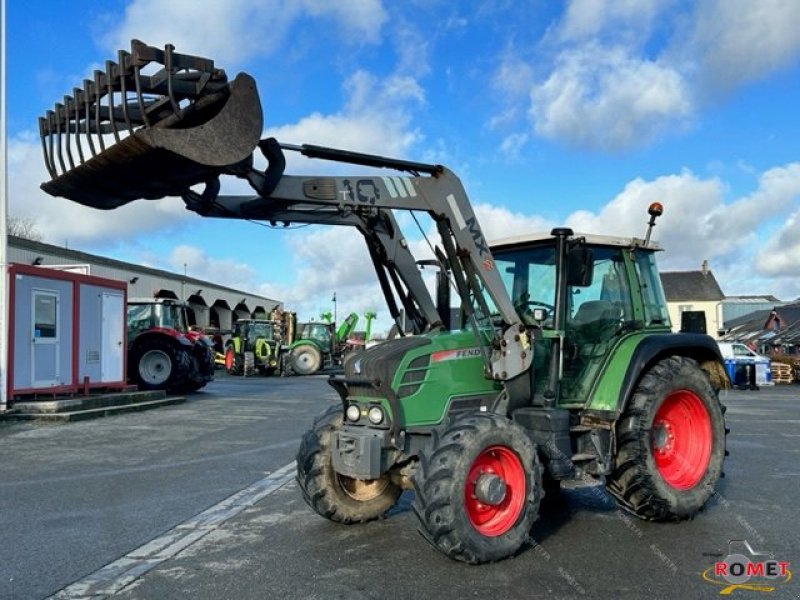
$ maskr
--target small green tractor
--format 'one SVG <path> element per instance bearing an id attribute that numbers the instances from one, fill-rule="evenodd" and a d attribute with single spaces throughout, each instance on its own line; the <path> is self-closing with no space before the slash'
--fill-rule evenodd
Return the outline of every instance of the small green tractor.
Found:
<path id="1" fill-rule="evenodd" d="M 297 336 L 289 345 L 290 358 L 287 362 L 292 372 L 299 375 L 310 375 L 315 373 L 325 366 L 336 366 L 341 365 L 345 355 L 351 348 L 348 344 L 348 339 L 358 323 L 359 318 L 356 313 L 352 313 L 336 328 L 334 322 L 309 322 L 299 324 Z"/>
<path id="2" fill-rule="evenodd" d="M 104 210 L 136 200 L 180 196 L 188 209 L 209 217 L 348 226 L 362 235 L 390 314 L 404 336 L 364 350 L 346 362 L 343 374 L 329 379 L 341 400 L 316 420 L 301 441 L 297 457 L 297 481 L 304 500 L 322 517 L 345 525 L 383 518 L 404 490 L 412 490 L 420 531 L 433 547 L 449 557 L 469 563 L 492 562 L 513 555 L 526 544 L 544 495 L 555 497 L 560 481 L 589 479 L 602 483 L 621 508 L 645 520 L 674 521 L 692 518 L 714 494 L 726 453 L 725 413 L 717 394 L 728 382 L 716 342 L 702 333 L 672 333 L 650 234 L 662 207 L 654 204 L 645 239 L 582 235 L 561 227 L 545 235 L 524 235 L 488 244 L 459 178 L 444 166 L 261 138 L 263 117 L 254 79 L 243 73 L 231 80 L 209 60 L 133 42 L 131 52 L 122 52 L 97 78 L 60 102 L 39 121 L 44 155 L 51 179 L 42 186 L 49 193 Z M 435 258 L 443 283 L 433 301 L 395 216 L 395 210 L 427 213 L 437 228 Z M 286 174 L 285 152 L 373 169 L 354 174 L 302 176 Z M 220 196 L 220 177 L 246 179 L 256 195 Z M 449 291 L 454 288 L 462 310 L 462 329 L 449 330 Z M 118 142 L 99 152 L 85 150 L 103 134 L 118 136 Z M 256 150 L 267 160 L 264 171 L 254 166 Z"/>

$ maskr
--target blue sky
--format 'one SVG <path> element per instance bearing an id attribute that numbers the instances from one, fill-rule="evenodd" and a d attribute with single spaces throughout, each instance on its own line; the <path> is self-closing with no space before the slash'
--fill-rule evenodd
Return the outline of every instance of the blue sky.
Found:
<path id="1" fill-rule="evenodd" d="M 320 144 L 446 164 L 460 174 L 490 238 L 565 224 L 584 232 L 643 235 L 648 203 L 660 199 L 667 209 L 655 232 L 667 250 L 660 257 L 663 270 L 697 269 L 706 258 L 727 294 L 772 293 L 785 300 L 800 296 L 800 31 L 800 4 L 794 0 L 641 0 L 503 1 L 259 0 L 132 0 L 59 2 L 8 2 L 8 109 L 11 215 L 34 218 L 46 241 L 180 272 L 186 263 L 189 274 L 283 299 L 306 319 L 331 308 L 330 297 L 336 290 L 340 311 L 376 309 L 385 325 L 386 312 L 359 238 L 351 231 L 313 227 L 292 231 L 274 231 L 247 223 L 204 219 L 185 212 L 179 199 L 143 202 L 106 214 L 44 195 L 37 187 L 45 178 L 35 129 L 37 117 L 134 36 L 152 45 L 175 44 L 177 51 L 210 56 L 231 75 L 246 70 L 257 79 L 265 114 L 265 132 L 286 142 Z M 291 161 L 292 171 L 322 172 L 327 166 Z"/>

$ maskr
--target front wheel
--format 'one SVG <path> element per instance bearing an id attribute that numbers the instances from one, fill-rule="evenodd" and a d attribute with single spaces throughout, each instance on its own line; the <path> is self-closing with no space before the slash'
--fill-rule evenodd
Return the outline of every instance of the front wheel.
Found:
<path id="1" fill-rule="evenodd" d="M 226 372 L 230 375 L 241 375 L 243 372 L 243 359 L 241 355 L 236 353 L 233 345 L 229 345 L 226 349 L 225 358 L 225 364 Z"/>
<path id="2" fill-rule="evenodd" d="M 700 510 L 711 496 L 721 475 L 725 453 L 725 435 L 724 410 L 706 375 L 695 361 L 687 357 L 672 356 L 657 362 L 642 378 L 617 425 L 618 452 L 614 471 L 607 479 L 607 488 L 621 507 L 643 519 L 652 520 L 678 520 L 690 518 Z"/>
<path id="3" fill-rule="evenodd" d="M 316 420 L 312 429 L 303 436 L 296 458 L 297 470 L 296 478 L 305 501 L 315 512 L 332 521 L 348 524 L 353 523 L 362 523 L 380 518 L 394 505 L 401 492 L 400 488 L 389 480 L 387 476 L 372 480 L 359 480 L 335 473 L 331 461 L 331 455 L 334 435 L 342 425 L 342 406 L 334 406 Z"/>
<path id="4" fill-rule="evenodd" d="M 416 496 L 413 507 L 421 523 L 420 532 L 437 549 L 451 558 L 473 564 L 496 561 L 512 555 L 526 542 L 531 526 L 537 517 L 542 491 L 542 477 L 540 463 L 532 443 L 523 428 L 504 417 L 489 413 L 475 413 L 460 418 L 440 435 L 434 435 L 430 447 L 420 453 L 420 465 L 414 477 Z"/>

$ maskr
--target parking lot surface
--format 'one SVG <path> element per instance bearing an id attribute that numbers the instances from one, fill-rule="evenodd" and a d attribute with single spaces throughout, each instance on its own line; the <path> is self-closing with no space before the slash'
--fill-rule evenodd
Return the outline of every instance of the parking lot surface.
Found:
<path id="1" fill-rule="evenodd" d="M 726 393 L 730 456 L 716 494 L 695 520 L 681 523 L 648 523 L 619 511 L 602 487 L 587 485 L 564 488 L 558 504 L 543 511 L 531 533 L 530 544 L 513 559 L 476 567 L 456 563 L 435 552 L 416 532 L 416 519 L 410 509 L 410 493 L 405 493 L 388 518 L 364 525 L 340 526 L 320 518 L 305 505 L 291 476 L 291 461 L 298 439 L 315 413 L 334 400 L 322 378 L 222 381 L 187 406 L 113 418 L 118 437 L 114 447 L 128 458 L 126 478 L 134 493 L 123 488 L 87 515 L 74 506 L 59 510 L 54 521 L 48 504 L 26 514 L 34 538 L 20 560 L 3 542 L 4 562 L 11 560 L 17 574 L 25 570 L 24 560 L 37 556 L 37 546 L 71 531 L 87 545 L 86 560 L 61 559 L 71 564 L 45 586 L 16 587 L 16 598 L 38 598 L 62 590 L 60 597 L 108 597 L 97 588 L 69 584 L 91 581 L 91 575 L 152 540 L 187 528 L 186 520 L 221 501 L 244 487 L 251 499 L 223 519 L 195 518 L 193 528 L 201 532 L 165 557 L 154 551 L 139 562 L 143 568 L 112 593 L 115 599 L 412 598 L 712 598 L 726 591 L 736 597 L 760 597 L 766 586 L 750 585 L 731 589 L 708 570 L 728 555 L 730 540 L 746 540 L 752 548 L 794 565 L 800 560 L 800 512 L 797 488 L 800 475 L 800 388 L 792 386 Z M 189 467 L 164 468 L 177 487 L 147 492 L 152 472 L 142 467 L 142 454 L 155 464 L 184 447 L 217 436 L 211 445 L 230 454 L 219 462 L 200 461 L 207 478 Z M 153 457 L 150 443 L 137 443 L 135 430 L 152 437 L 150 418 L 163 427 L 164 445 Z M 800 598 L 798 581 L 777 579 L 767 597 Z M 186 511 L 154 511 L 152 507 L 167 501 L 186 484 Z M 115 518 L 110 513 L 134 513 L 116 528 L 134 527 L 140 535 L 121 535 L 123 541 L 106 549 L 114 534 Z M 99 456 L 103 453 L 91 427 L 110 427 L 100 421 L 82 424 L 81 438 Z M 9 453 L 9 440 L 27 433 L 16 428 L 0 427 L 0 443 L 8 462 L 17 462 Z M 46 445 L 26 462 L 28 469 L 64 454 Z M 99 514 L 103 517 L 83 536 L 77 532 Z M 102 478 L 85 469 L 84 487 Z M 53 489 L 39 473 L 41 495 Z M 54 431 L 71 439 L 68 425 Z M 172 444 L 167 427 L 193 434 L 172 433 Z M 226 418 L 234 429 L 223 434 Z M 35 565 L 42 568 L 45 561 L 34 557 Z M 24 542 L 21 528 L 15 540 Z"/>

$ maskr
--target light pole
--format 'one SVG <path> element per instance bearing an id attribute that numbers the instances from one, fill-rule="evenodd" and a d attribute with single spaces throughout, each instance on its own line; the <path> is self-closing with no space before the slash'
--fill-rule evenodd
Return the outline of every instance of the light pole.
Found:
<path id="1" fill-rule="evenodd" d="M 332 301 L 334 306 L 334 325 L 336 325 L 338 321 L 337 318 L 337 299 L 336 292 L 334 292 L 332 297 Z"/>
<path id="2" fill-rule="evenodd" d="M 8 320 L 10 316 L 8 310 L 7 241 L 7 142 L 6 134 L 7 92 L 6 88 L 7 52 L 6 1 L 0 0 L 0 413 L 7 411 L 7 369 L 9 352 L 8 345 Z"/>

